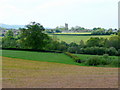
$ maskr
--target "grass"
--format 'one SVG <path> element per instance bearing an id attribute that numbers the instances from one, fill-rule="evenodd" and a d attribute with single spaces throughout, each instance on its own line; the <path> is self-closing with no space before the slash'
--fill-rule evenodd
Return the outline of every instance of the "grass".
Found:
<path id="1" fill-rule="evenodd" d="M 48 62 L 52 62 L 61 63 L 68 64 L 79 65 L 79 64 L 73 61 L 74 60 L 62 53 L 49 53 L 39 52 L 21 51 L 7 50 L 2 50 L 2 56 L 7 57 L 13 58 L 17 58 L 29 60 L 39 61 Z"/>
<path id="2" fill-rule="evenodd" d="M 26 51 L 22 51 L 8 50 L 2 50 L 2 56 L 5 57 L 16 58 L 30 60 L 36 61 L 49 62 L 61 63 L 66 64 L 76 65 L 83 66 L 87 66 L 83 63 L 78 63 L 74 62 L 74 60 L 66 55 L 62 53 L 52 53 L 38 52 Z M 84 60 L 83 61 L 88 59 L 89 58 L 93 56 L 96 56 L 94 55 L 90 55 L 78 54 L 74 54 L 80 58 L 80 60 Z M 119 58 L 116 56 L 109 56 L 110 58 L 110 60 L 116 60 Z M 112 66 L 107 66 L 110 67 L 114 67 Z M 103 56 L 98 56 L 101 57 Z M 101 66 L 104 67 L 106 66 Z"/>
<path id="3" fill-rule="evenodd" d="M 86 41 L 92 37 L 97 37 L 108 38 L 112 36 L 110 35 L 100 35 L 86 36 L 76 36 L 62 35 L 55 35 L 55 39 L 56 38 L 60 41 L 64 41 L 68 43 L 74 42 L 78 44 L 80 44 L 78 43 L 82 40 L 86 42 Z M 52 35 L 51 34 L 51 36 L 52 36 Z"/>

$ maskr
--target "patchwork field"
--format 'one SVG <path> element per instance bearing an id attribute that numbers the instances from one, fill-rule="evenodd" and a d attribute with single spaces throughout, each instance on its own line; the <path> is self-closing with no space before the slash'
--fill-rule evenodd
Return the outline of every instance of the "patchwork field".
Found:
<path id="1" fill-rule="evenodd" d="M 78 36 L 64 35 L 55 35 L 54 37 L 58 39 L 60 41 L 64 41 L 68 43 L 74 42 L 80 44 L 78 43 L 82 40 L 86 42 L 86 41 L 92 37 L 99 37 L 108 38 L 112 36 L 110 35 L 98 35 L 84 36 Z"/>
<path id="2" fill-rule="evenodd" d="M 3 63 L 2 71 L 3 77 L 3 85 L 2 83 L 3 88 L 118 88 L 118 69 L 116 68 L 112 68 L 94 67 L 86 67 L 74 65 L 63 64 L 59 63 L 47 62 L 36 61 L 20 59 L 10 58 L 6 57 L 2 57 Z"/>

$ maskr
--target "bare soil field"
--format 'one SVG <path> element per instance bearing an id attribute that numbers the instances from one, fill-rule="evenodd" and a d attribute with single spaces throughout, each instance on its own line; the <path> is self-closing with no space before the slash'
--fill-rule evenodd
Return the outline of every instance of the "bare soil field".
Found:
<path id="1" fill-rule="evenodd" d="M 89 67 L 73 65 L 64 64 L 49 62 L 44 62 L 27 60 L 11 58 L 6 57 L 2 57 L 2 87 L 5 88 L 118 88 L 118 68 L 113 68 L 95 67 Z"/>

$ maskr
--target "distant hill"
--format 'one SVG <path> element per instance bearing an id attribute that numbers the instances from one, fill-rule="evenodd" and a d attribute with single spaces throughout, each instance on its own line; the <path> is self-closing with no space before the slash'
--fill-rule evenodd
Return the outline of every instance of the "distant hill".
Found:
<path id="1" fill-rule="evenodd" d="M 24 25 L 10 25 L 4 24 L 0 24 L 0 27 L 8 29 L 15 29 L 24 28 L 26 26 Z"/>
<path id="2" fill-rule="evenodd" d="M 0 27 L 8 29 L 14 29 L 25 28 L 25 25 L 14 25 L 2 24 L 0 22 Z M 44 28 L 46 29 L 50 29 L 52 28 L 46 27 Z"/>

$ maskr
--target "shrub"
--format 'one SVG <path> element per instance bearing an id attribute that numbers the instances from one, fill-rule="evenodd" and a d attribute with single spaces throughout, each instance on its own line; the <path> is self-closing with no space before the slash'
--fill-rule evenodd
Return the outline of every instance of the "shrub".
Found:
<path id="1" fill-rule="evenodd" d="M 92 57 L 87 60 L 86 60 L 85 64 L 87 65 L 94 66 L 100 65 L 100 57 L 96 56 L 94 56 Z"/>
<path id="2" fill-rule="evenodd" d="M 118 49 L 118 56 L 120 56 L 120 49 Z"/>
<path id="3" fill-rule="evenodd" d="M 101 65 L 107 65 L 111 63 L 110 60 L 102 58 L 101 57 L 100 64 Z"/>
<path id="4" fill-rule="evenodd" d="M 77 47 L 70 47 L 66 50 L 71 53 L 76 53 L 77 49 Z"/>
<path id="5" fill-rule="evenodd" d="M 120 67 L 120 60 L 118 59 L 113 61 L 112 61 L 111 65 L 116 67 Z"/>
<path id="6" fill-rule="evenodd" d="M 111 55 L 117 55 L 118 54 L 117 50 L 113 47 L 110 47 L 107 51 L 108 54 Z"/>
<path id="7" fill-rule="evenodd" d="M 108 59 L 109 57 L 109 55 L 108 54 L 104 54 L 103 57 L 104 59 Z"/>

